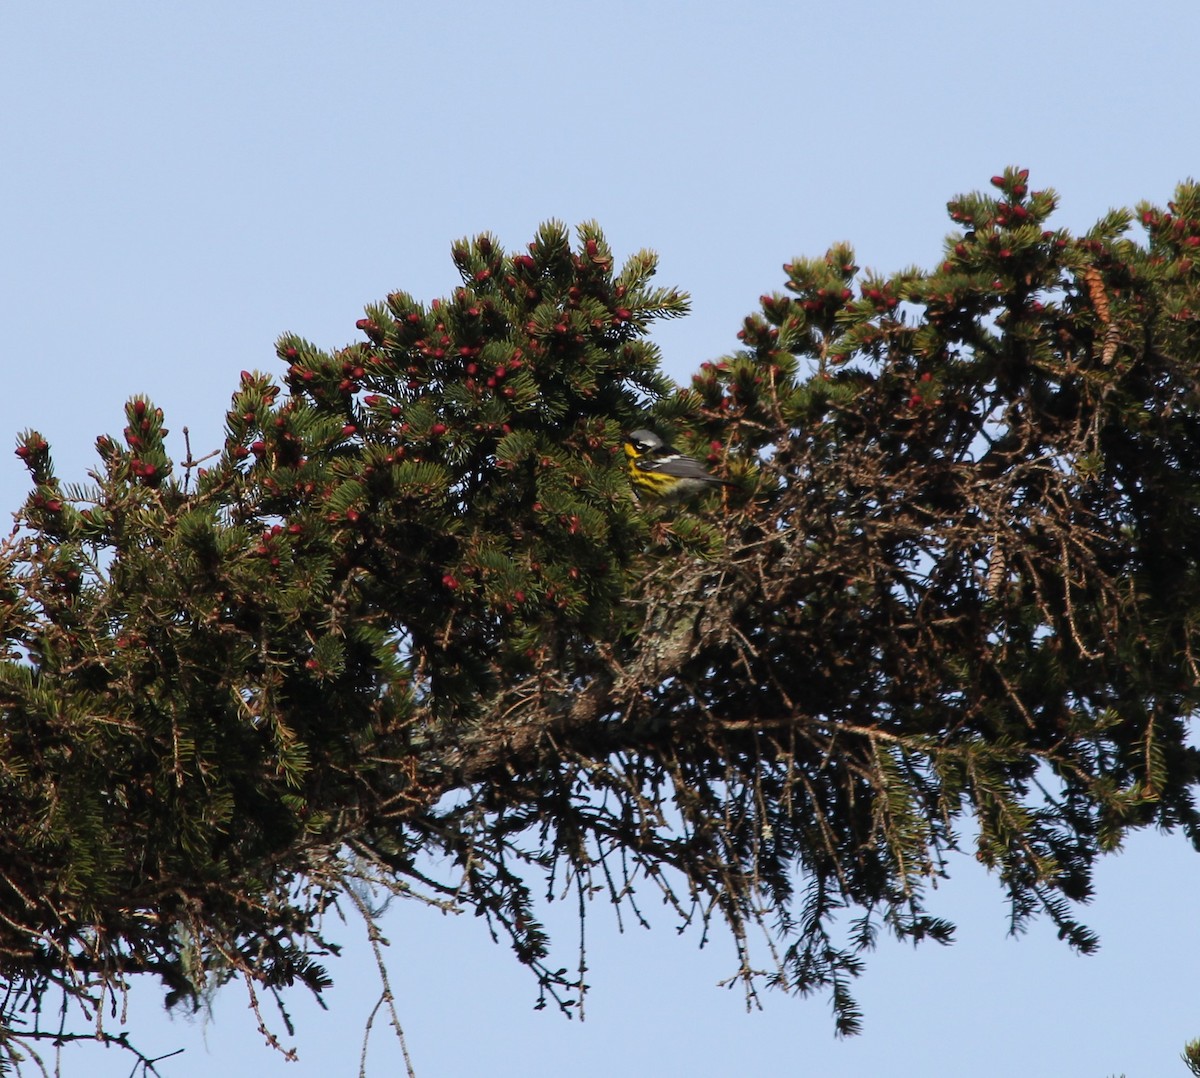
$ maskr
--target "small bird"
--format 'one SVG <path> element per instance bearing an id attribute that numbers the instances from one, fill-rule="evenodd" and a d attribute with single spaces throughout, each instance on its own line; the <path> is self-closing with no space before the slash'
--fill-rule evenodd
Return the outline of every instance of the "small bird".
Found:
<path id="1" fill-rule="evenodd" d="M 733 486 L 732 482 L 710 474 L 703 464 L 695 458 L 682 454 L 649 430 L 637 429 L 624 435 L 623 447 L 627 460 L 627 470 L 631 484 L 639 500 L 643 498 L 668 502 L 686 499 L 717 486 Z"/>

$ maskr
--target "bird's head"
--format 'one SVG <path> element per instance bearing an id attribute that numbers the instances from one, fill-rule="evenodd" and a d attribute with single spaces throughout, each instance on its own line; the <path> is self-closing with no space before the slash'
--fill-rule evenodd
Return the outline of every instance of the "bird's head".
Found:
<path id="1" fill-rule="evenodd" d="M 626 456 L 630 458 L 637 458 L 664 446 L 663 440 L 651 431 L 644 429 L 638 429 L 625 434 L 623 445 Z"/>

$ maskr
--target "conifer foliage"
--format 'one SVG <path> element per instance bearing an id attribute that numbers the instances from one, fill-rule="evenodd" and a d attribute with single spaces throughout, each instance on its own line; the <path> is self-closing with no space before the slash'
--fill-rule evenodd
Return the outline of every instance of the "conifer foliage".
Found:
<path id="1" fill-rule="evenodd" d="M 1200 608 L 1200 187 L 1182 184 L 1170 205 L 1110 213 L 1083 237 L 1052 227 L 1053 191 L 1030 191 L 1025 170 L 1009 169 L 985 192 L 954 199 L 944 262 L 932 271 L 862 272 L 847 245 L 785 265 L 786 280 L 741 327 L 741 346 L 678 390 L 661 374 L 649 326 L 687 312 L 685 295 L 653 284 L 654 255 L 637 253 L 619 269 L 599 227 L 549 224 L 517 255 L 486 234 L 452 247 L 461 285 L 428 305 L 400 291 L 366 310 L 355 342 L 331 354 L 291 334 L 277 343 L 283 377 L 243 371 L 227 416 L 225 444 L 205 468 L 169 457 L 162 412 L 142 396 L 128 402 L 123 436 L 98 439 L 99 466 L 86 487 L 63 483 L 36 431 L 18 441 L 33 487 L 3 552 L 0 607 L 6 653 L 0 666 L 0 961 L 5 983 L 0 1042 L 13 1061 L 59 1027 L 59 1007 L 96 1021 L 139 972 L 163 981 L 169 1002 L 192 1001 L 235 977 L 258 993 L 329 983 L 321 915 L 376 888 L 476 909 L 534 972 L 545 998 L 573 1007 L 584 975 L 556 967 L 534 898 L 546 888 L 634 911 L 664 896 L 682 921 L 728 925 L 745 985 L 829 992 L 840 1030 L 859 1025 L 849 984 L 879 931 L 949 941 L 954 928 L 925 907 L 963 828 L 1010 897 L 1014 928 L 1042 913 L 1083 951 L 1096 942 L 1076 916 L 1096 859 L 1132 828 L 1158 823 L 1200 842 L 1188 724 L 1200 696 L 1196 665 Z M 621 469 L 620 431 L 651 426 L 737 484 L 686 509 L 636 504 Z"/>

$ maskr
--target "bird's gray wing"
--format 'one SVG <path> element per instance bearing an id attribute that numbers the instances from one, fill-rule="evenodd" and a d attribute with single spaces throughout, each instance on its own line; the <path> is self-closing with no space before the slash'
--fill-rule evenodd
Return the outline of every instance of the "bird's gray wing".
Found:
<path id="1" fill-rule="evenodd" d="M 640 467 L 676 478 L 695 479 L 717 483 L 727 482 L 710 474 L 704 465 L 693 457 L 682 455 L 673 455 L 668 457 L 643 462 Z"/>

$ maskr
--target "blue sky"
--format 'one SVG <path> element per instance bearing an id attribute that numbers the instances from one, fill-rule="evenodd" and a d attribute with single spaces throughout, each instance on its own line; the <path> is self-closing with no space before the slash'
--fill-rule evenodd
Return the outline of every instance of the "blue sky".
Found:
<path id="1" fill-rule="evenodd" d="M 198 454 L 215 445 L 240 368 L 280 371 L 271 345 L 286 330 L 331 347 L 352 339 L 362 306 L 399 287 L 429 300 L 455 285 L 450 242 L 487 228 L 511 249 L 527 242 L 542 219 L 599 220 L 619 255 L 650 246 L 661 254 L 660 280 L 692 292 L 694 314 L 657 332 L 669 372 L 678 378 L 736 346 L 735 332 L 760 293 L 782 287 L 781 263 L 849 239 L 863 264 L 887 271 L 939 259 L 947 199 L 1015 163 L 1063 197 L 1057 222 L 1082 229 L 1110 206 L 1170 198 L 1174 183 L 1200 170 L 1194 62 L 1200 7 L 1187 0 L 970 3 L 659 2 L 456 4 L 247 0 L 195 4 L 14 0 L 0 8 L 0 441 L 31 425 L 47 434 L 64 477 L 83 478 L 97 433 L 121 429 L 123 401 L 145 391 L 165 410 L 178 456 L 185 424 Z M 825 1001 L 767 996 L 765 1012 L 746 1014 L 738 994 L 713 987 L 735 964 L 727 942 L 676 936 L 665 913 L 653 933 L 616 934 L 602 906 L 589 929 L 593 991 L 584 1024 L 533 1011 L 534 985 L 472 917 L 449 918 L 412 905 L 389 914 L 393 983 L 419 1077 L 726 1073 L 1081 1076 L 1186 1074 L 1177 1052 L 1200 1028 L 1195 894 L 1200 893 L 1200 861 L 1181 839 L 1144 835 L 1102 866 L 1089 921 L 1104 937 L 1099 956 L 1075 957 L 1041 924 L 1019 941 L 1009 939 L 998 887 L 964 857 L 934 903 L 961 924 L 954 948 L 881 946 L 860 986 L 867 1032 L 837 1042 Z M 351 945 L 322 1013 L 296 996 L 301 1062 L 288 1066 L 258 1044 L 240 989 L 230 988 L 208 1024 L 164 1018 L 152 992 L 134 994 L 135 1033 L 156 1050 L 188 1049 L 162 1068 L 171 1077 L 357 1074 L 361 1029 L 377 992 L 368 956 Z M 127 1075 L 132 1061 L 114 1051 L 65 1054 L 64 1074 Z M 0 451 L 0 507 L 17 508 L 26 487 L 16 457 Z M 399 1057 L 379 1019 L 368 1073 L 395 1073 Z M 569 908 L 557 920 L 564 965 L 573 960 L 573 919 Z"/>

